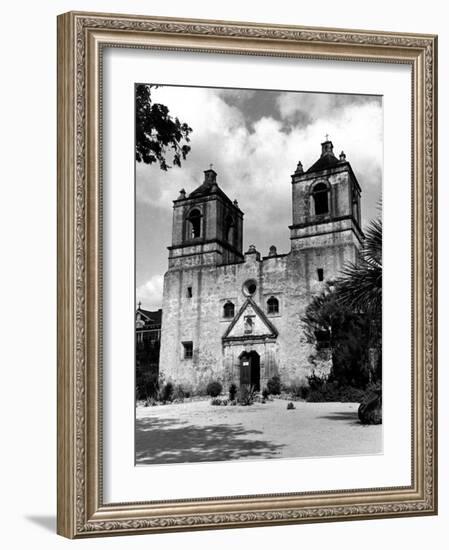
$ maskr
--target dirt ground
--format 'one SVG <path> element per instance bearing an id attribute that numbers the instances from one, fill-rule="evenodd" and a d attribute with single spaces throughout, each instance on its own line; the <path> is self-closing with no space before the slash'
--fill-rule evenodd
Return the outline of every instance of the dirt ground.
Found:
<path id="1" fill-rule="evenodd" d="M 382 452 L 382 426 L 364 426 L 359 423 L 357 415 L 358 403 L 315 403 L 295 402 L 295 410 L 287 410 L 287 401 L 275 399 L 264 404 L 256 403 L 249 407 L 235 406 L 212 406 L 209 401 L 199 401 L 148 407 L 136 407 L 136 464 L 149 464 L 195 462 L 263 458 L 312 457 L 346 455 L 375 454 Z"/>

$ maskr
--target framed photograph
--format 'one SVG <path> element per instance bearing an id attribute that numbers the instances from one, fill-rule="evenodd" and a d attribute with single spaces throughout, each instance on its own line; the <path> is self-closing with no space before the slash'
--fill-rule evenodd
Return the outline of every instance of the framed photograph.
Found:
<path id="1" fill-rule="evenodd" d="M 72 12 L 58 17 L 58 533 L 69 538 L 437 514 L 436 364 L 436 74 L 437 36 L 428 35 Z"/>

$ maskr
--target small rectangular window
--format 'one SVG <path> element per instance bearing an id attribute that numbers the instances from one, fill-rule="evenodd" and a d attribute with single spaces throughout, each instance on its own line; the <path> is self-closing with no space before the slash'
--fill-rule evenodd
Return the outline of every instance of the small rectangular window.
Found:
<path id="1" fill-rule="evenodd" d="M 184 352 L 184 359 L 191 359 L 193 356 L 193 342 L 189 341 L 191 342 L 184 342 L 182 343 Z"/>
<path id="2" fill-rule="evenodd" d="M 187 288 L 187 294 L 186 292 L 187 298 L 192 298 L 193 294 L 192 287 L 190 286 L 188 287 Z"/>
<path id="3" fill-rule="evenodd" d="M 324 272 L 323 268 L 318 268 L 317 271 L 318 281 L 323 281 L 324 279 Z"/>
<path id="4" fill-rule="evenodd" d="M 279 313 L 279 303 L 278 299 L 272 296 L 267 301 L 267 312 L 270 314 L 275 314 Z"/>

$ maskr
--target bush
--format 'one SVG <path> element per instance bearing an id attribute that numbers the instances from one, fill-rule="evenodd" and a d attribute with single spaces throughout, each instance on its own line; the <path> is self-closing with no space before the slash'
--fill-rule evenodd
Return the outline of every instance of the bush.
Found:
<path id="1" fill-rule="evenodd" d="M 280 395 L 281 393 L 281 386 L 280 377 L 278 376 L 274 376 L 268 380 L 267 385 L 267 389 L 269 393 L 269 394 L 276 395 Z"/>
<path id="2" fill-rule="evenodd" d="M 296 408 L 295 407 L 293 403 L 294 402 L 289 402 L 287 405 L 287 410 L 291 410 Z"/>
<path id="3" fill-rule="evenodd" d="M 154 397 L 150 397 L 145 400 L 144 405 L 145 407 L 156 406 L 157 404 L 157 402 L 155 398 Z"/>
<path id="4" fill-rule="evenodd" d="M 181 384 L 176 384 L 178 385 L 174 386 L 173 395 L 173 400 L 183 401 L 187 396 Z"/>
<path id="5" fill-rule="evenodd" d="M 371 383 L 367 386 L 366 391 L 372 394 L 382 394 L 382 382 L 380 381 L 378 381 L 374 383 Z"/>
<path id="6" fill-rule="evenodd" d="M 290 395 L 295 400 L 301 399 L 306 400 L 309 395 L 310 390 L 309 386 L 302 382 L 298 381 L 299 382 L 293 382 L 289 387 L 285 388 L 285 392 Z"/>
<path id="7" fill-rule="evenodd" d="M 382 424 L 382 388 L 380 384 L 375 384 L 368 387 L 365 398 L 362 401 L 358 409 L 358 415 L 359 419 L 362 424 Z"/>
<path id="8" fill-rule="evenodd" d="M 367 394 L 365 390 L 348 385 L 341 385 L 335 381 L 330 382 L 324 378 L 321 378 L 313 374 L 312 376 L 308 377 L 309 383 L 309 388 L 307 397 L 307 401 L 312 402 L 350 402 L 361 403 Z"/>
<path id="9" fill-rule="evenodd" d="M 307 400 L 308 397 L 310 392 L 310 388 L 308 386 L 302 385 L 299 388 L 299 395 L 296 395 L 299 397 L 304 400 Z"/>
<path id="10" fill-rule="evenodd" d="M 313 373 L 311 375 L 307 377 L 307 379 L 309 386 L 310 391 L 321 390 L 325 384 L 327 380 L 327 378 L 318 376 Z"/>
<path id="11" fill-rule="evenodd" d="M 350 386 L 344 386 L 339 388 L 339 397 L 341 402 L 352 402 L 359 403 L 365 399 L 366 394 L 366 390 L 361 389 Z"/>
<path id="12" fill-rule="evenodd" d="M 159 385 L 158 376 L 156 372 L 146 372 L 138 370 L 136 374 L 136 400 L 142 399 L 146 400 L 152 397 L 156 397 Z"/>
<path id="13" fill-rule="evenodd" d="M 211 381 L 207 386 L 206 390 L 208 395 L 212 397 L 216 397 L 220 395 L 222 391 L 222 385 L 220 382 L 216 381 Z"/>
<path id="14" fill-rule="evenodd" d="M 232 383 L 229 387 L 229 399 L 230 401 L 234 401 L 236 397 L 237 392 L 237 388 L 236 384 Z"/>
<path id="15" fill-rule="evenodd" d="M 382 423 L 382 401 L 380 396 L 376 395 L 371 395 L 366 397 L 364 401 L 360 404 L 358 411 L 358 416 L 361 423 L 367 425 L 374 425 Z"/>
<path id="16" fill-rule="evenodd" d="M 173 384 L 171 382 L 167 382 L 162 388 L 160 392 L 160 399 L 163 403 L 170 402 L 173 400 L 174 388 Z"/>
<path id="17" fill-rule="evenodd" d="M 243 406 L 249 406 L 253 404 L 254 402 L 254 388 L 252 385 L 249 389 L 246 385 L 240 387 L 238 398 L 238 403 Z"/>
<path id="18" fill-rule="evenodd" d="M 226 406 L 228 405 L 228 401 L 227 399 L 213 398 L 211 401 L 211 405 L 218 406 Z"/>

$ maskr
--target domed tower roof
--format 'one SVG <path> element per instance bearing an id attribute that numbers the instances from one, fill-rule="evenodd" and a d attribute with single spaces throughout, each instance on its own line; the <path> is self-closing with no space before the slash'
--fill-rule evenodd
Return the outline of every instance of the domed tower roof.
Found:
<path id="1" fill-rule="evenodd" d="M 218 186 L 216 179 L 217 173 L 211 168 L 204 171 L 204 175 L 205 175 L 203 183 L 188 195 L 191 199 L 197 196 L 203 196 L 215 191 Z"/>
<path id="2" fill-rule="evenodd" d="M 307 170 L 307 173 L 315 172 L 331 168 L 335 166 L 340 162 L 338 158 L 334 155 L 333 150 L 333 145 L 331 141 L 327 139 L 327 140 L 321 143 L 322 149 L 321 155 L 319 159 Z"/>
<path id="3" fill-rule="evenodd" d="M 217 194 L 227 201 L 231 202 L 228 196 L 223 191 L 219 186 L 217 182 L 217 173 L 213 170 L 211 165 L 209 169 L 204 171 L 204 179 L 203 183 L 189 194 L 189 199 L 202 197 L 207 196 L 213 194 Z"/>

